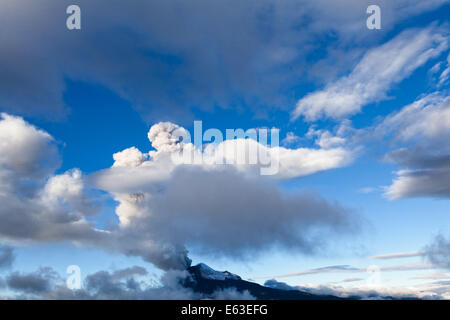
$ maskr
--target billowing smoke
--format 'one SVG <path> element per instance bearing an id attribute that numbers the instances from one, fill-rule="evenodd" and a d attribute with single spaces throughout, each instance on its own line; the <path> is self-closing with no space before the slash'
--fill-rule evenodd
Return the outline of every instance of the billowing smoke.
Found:
<path id="1" fill-rule="evenodd" d="M 172 152 L 180 148 L 180 137 L 187 135 L 187 131 L 183 128 L 179 126 L 169 122 L 162 122 L 158 124 L 153 126 L 152 126 L 148 134 L 148 137 L 151 142 L 153 147 L 159 152 Z"/>
<path id="2" fill-rule="evenodd" d="M 267 250 L 276 249 L 312 254 L 324 247 L 331 237 L 356 230 L 359 222 L 358 215 L 337 203 L 330 203 L 318 195 L 307 191 L 287 192 L 278 186 L 277 176 L 269 178 L 261 176 L 249 166 L 226 165 L 210 163 L 180 164 L 171 161 L 173 153 L 188 148 L 194 152 L 200 152 L 192 144 L 181 141 L 180 135 L 188 135 L 186 130 L 174 124 L 165 122 L 154 125 L 148 135 L 155 150 L 145 154 L 133 147 L 115 154 L 113 166 L 91 176 L 92 183 L 98 188 L 109 192 L 119 204 L 116 209 L 121 224 L 108 237 L 114 243 L 111 247 L 128 255 L 140 256 L 162 269 L 183 269 L 190 265 L 187 248 L 206 254 L 243 259 L 247 259 Z M 344 165 L 349 159 L 331 160 L 328 153 L 337 149 L 291 149 L 279 148 L 283 156 L 280 160 L 280 176 L 300 176 L 322 170 L 329 168 Z M 229 140 L 221 144 L 237 144 L 238 140 Z M 351 152 L 338 148 L 351 158 Z M 220 150 L 220 143 L 214 150 Z M 314 157 L 318 161 L 310 161 Z"/>

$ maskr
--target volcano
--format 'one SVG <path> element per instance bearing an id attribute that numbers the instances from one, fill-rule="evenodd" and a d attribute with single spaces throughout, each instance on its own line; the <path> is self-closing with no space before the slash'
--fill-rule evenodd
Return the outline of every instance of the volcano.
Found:
<path id="1" fill-rule="evenodd" d="M 186 270 L 191 275 L 182 281 L 183 286 L 191 289 L 195 292 L 206 296 L 211 295 L 215 292 L 228 289 L 234 289 L 239 292 L 243 292 L 247 291 L 258 300 L 343 300 L 345 299 L 329 295 L 316 295 L 296 290 L 284 290 L 266 287 L 253 282 L 244 280 L 238 275 L 225 271 L 223 272 L 214 270 L 205 264 L 202 263 L 195 266 L 191 266 Z"/>

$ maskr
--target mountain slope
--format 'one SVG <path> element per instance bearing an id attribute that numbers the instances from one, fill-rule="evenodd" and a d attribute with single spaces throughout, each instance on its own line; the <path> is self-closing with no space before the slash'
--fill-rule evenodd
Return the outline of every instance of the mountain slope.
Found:
<path id="1" fill-rule="evenodd" d="M 283 290 L 266 287 L 255 283 L 243 280 L 238 276 L 227 271 L 223 272 L 220 272 L 213 269 L 204 264 L 201 264 L 187 268 L 187 270 L 192 277 L 185 279 L 182 285 L 193 290 L 198 293 L 209 295 L 217 291 L 226 289 L 235 288 L 237 291 L 242 292 L 247 291 L 258 300 L 341 300 L 343 299 L 334 296 L 322 295 L 316 295 L 296 290 Z"/>

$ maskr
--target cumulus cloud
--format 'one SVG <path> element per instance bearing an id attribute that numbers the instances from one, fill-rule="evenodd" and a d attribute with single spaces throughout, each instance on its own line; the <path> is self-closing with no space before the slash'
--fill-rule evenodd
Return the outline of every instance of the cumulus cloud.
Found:
<path id="1" fill-rule="evenodd" d="M 59 157 L 57 149 L 51 136 L 47 133 L 25 122 L 22 118 L 9 115 L 5 113 L 0 113 L 0 139 L 2 142 L 0 146 L 0 164 L 2 171 L 2 187 L 6 188 L 7 179 L 13 175 L 17 183 L 25 182 L 30 179 L 35 178 L 44 178 L 54 171 L 59 165 Z"/>
<path id="2" fill-rule="evenodd" d="M 288 105 L 282 90 L 294 86 L 305 73 L 308 55 L 317 48 L 315 39 L 323 34 L 334 34 L 339 39 L 330 43 L 332 49 L 344 47 L 350 43 L 365 43 L 374 39 L 366 36 L 370 31 L 366 30 L 364 12 L 371 1 L 351 0 L 340 1 L 324 0 L 311 2 L 306 0 L 272 1 L 197 1 L 188 5 L 183 1 L 177 0 L 150 2 L 110 0 L 105 13 L 105 3 L 81 0 L 76 3 L 82 8 L 82 32 L 67 33 L 64 22 L 66 9 L 73 2 L 67 1 L 38 0 L 32 2 L 21 0 L 13 1 L 1 0 L 0 18 L 5 28 L 15 32 L 2 35 L 0 94 L 0 108 L 9 112 L 55 117 L 69 113 L 62 97 L 68 79 L 95 82 L 111 89 L 129 101 L 146 116 L 149 112 L 161 118 L 170 113 L 172 117 L 185 118 L 190 106 L 208 109 L 216 105 L 224 107 L 235 105 L 242 100 L 255 107 Z M 420 4 L 414 0 L 384 1 L 379 1 L 383 11 L 383 31 L 387 31 L 403 19 L 440 7 L 447 0 L 430 0 Z M 122 63 L 125 56 L 127 63 Z"/>
<path id="3" fill-rule="evenodd" d="M 2 205 L 0 209 L 0 239 L 13 242 L 34 241 L 56 241 L 65 239 L 70 240 L 96 237 L 96 232 L 84 218 L 95 213 L 95 206 L 85 194 L 83 179 L 80 170 L 74 170 L 58 175 L 53 174 L 59 163 L 59 156 L 57 148 L 52 137 L 47 133 L 34 127 L 19 117 L 2 114 L 0 120 L 0 178 L 0 201 Z"/>
<path id="4" fill-rule="evenodd" d="M 443 27 L 432 26 L 421 30 L 407 30 L 381 46 L 368 51 L 350 74 L 328 85 L 322 90 L 311 93 L 299 100 L 292 115 L 293 119 L 303 116 L 308 121 L 314 121 L 324 117 L 339 119 L 360 112 L 361 108 L 370 103 L 383 100 L 391 87 L 409 76 L 418 68 L 431 59 L 437 57 L 448 48 L 448 30 Z"/>

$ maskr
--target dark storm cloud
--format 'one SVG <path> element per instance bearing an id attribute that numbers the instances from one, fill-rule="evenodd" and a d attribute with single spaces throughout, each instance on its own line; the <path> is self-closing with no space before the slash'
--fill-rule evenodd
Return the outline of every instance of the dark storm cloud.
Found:
<path id="1" fill-rule="evenodd" d="M 331 41 L 329 51 L 338 52 L 350 42 L 360 43 L 377 41 L 373 37 L 366 41 L 365 10 L 371 1 L 347 0 L 338 2 L 329 0 L 315 1 L 298 0 L 294 1 L 210 1 L 202 0 L 187 2 L 179 0 L 161 1 L 76 1 L 82 10 L 82 31 L 68 31 L 65 26 L 66 10 L 71 1 L 38 0 L 33 2 L 21 0 L 14 1 L 2 0 L 0 4 L 0 19 L 6 31 L 0 37 L 2 48 L 0 55 L 0 108 L 13 113 L 44 114 L 48 117 L 60 117 L 70 112 L 64 102 L 65 78 L 98 83 L 111 89 L 129 101 L 145 115 L 151 114 L 161 119 L 170 114 L 172 118 L 184 119 L 192 106 L 210 110 L 216 106 L 235 107 L 245 102 L 261 112 L 261 107 L 286 106 L 291 102 L 286 94 L 305 74 L 309 54 L 320 48 L 315 40 L 323 33 L 333 33 L 340 41 Z M 383 30 L 388 30 L 399 20 L 441 6 L 445 0 L 435 0 L 422 4 L 409 0 L 379 2 L 383 10 Z M 337 54 L 338 60 L 344 59 L 346 63 L 323 60 L 316 69 L 333 69 L 335 65 L 350 65 L 349 54 Z"/>

